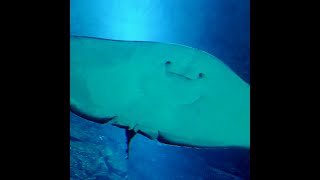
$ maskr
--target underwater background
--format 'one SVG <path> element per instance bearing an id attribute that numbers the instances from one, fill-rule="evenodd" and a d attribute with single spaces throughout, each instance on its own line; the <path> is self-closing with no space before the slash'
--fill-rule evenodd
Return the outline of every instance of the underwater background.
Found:
<path id="1" fill-rule="evenodd" d="M 182 44 L 206 51 L 219 58 L 244 80 L 250 84 L 250 0 L 70 0 L 70 35 L 97 37 L 106 39 L 148 41 Z M 126 143 L 125 130 L 108 124 L 104 125 L 97 124 L 84 120 L 70 112 L 70 179 L 97 179 L 116 180 L 120 179 L 141 180 L 176 180 L 180 179 L 193 180 L 200 180 L 215 179 L 219 180 L 236 179 L 250 179 L 250 150 L 242 149 L 198 149 L 166 145 L 150 140 L 139 134 L 133 139 L 130 148 L 130 160 L 126 159 Z"/>

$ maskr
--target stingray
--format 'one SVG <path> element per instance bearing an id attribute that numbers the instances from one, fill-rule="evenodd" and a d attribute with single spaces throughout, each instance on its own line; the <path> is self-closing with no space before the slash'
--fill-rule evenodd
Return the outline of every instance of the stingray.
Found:
<path id="1" fill-rule="evenodd" d="M 126 129 L 129 140 L 137 133 L 141 134 L 152 140 L 156 140 L 162 143 L 173 145 L 201 148 L 237 147 L 250 148 L 250 85 L 245 82 L 229 67 L 216 57 L 204 51 L 183 45 L 154 42 L 109 40 L 97 38 L 70 36 L 70 108 L 73 113 L 87 120 L 102 124 L 107 123 Z"/>

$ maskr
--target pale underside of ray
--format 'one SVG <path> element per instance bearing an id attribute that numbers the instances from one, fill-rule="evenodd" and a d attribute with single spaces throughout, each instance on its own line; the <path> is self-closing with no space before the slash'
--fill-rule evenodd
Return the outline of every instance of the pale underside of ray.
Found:
<path id="1" fill-rule="evenodd" d="M 70 44 L 71 51 L 70 58 L 70 91 L 71 110 L 89 120 L 110 118 L 110 123 L 132 129 L 152 139 L 157 139 L 161 142 L 177 145 L 182 145 L 194 147 L 227 147 L 231 146 L 242 147 L 250 147 L 250 86 L 237 76 L 234 72 L 218 59 L 212 55 L 200 50 L 180 45 L 150 42 L 137 42 L 108 40 L 80 37 L 70 37 Z"/>

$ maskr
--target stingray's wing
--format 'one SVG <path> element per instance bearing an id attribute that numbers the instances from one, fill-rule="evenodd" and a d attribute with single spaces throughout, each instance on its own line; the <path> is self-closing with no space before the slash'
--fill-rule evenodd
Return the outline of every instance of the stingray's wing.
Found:
<path id="1" fill-rule="evenodd" d="M 86 119 L 101 123 L 105 123 L 115 117 L 133 101 L 136 97 L 136 93 L 131 93 L 130 89 L 135 88 L 137 71 L 131 67 L 131 55 L 134 51 L 132 44 L 128 43 L 123 44 L 112 41 L 91 38 L 79 37 L 70 37 L 70 97 L 71 111 Z"/>

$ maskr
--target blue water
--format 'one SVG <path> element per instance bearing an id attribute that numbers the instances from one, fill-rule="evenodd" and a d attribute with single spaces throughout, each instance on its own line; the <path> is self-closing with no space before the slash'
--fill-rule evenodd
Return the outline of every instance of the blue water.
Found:
<path id="1" fill-rule="evenodd" d="M 70 21 L 71 35 L 90 36 L 110 39 L 166 42 L 182 44 L 201 49 L 211 53 L 223 61 L 235 71 L 241 78 L 250 84 L 250 11 L 250 0 L 133 0 L 71 0 L 71 17 Z M 226 150 L 216 150 L 198 149 L 170 146 L 161 144 L 155 141 L 151 141 L 139 135 L 132 141 L 129 160 L 125 160 L 125 141 L 124 130 L 110 125 L 98 125 L 84 120 L 70 113 L 71 137 L 70 164 L 71 179 L 131 179 L 135 180 L 142 179 L 154 180 L 163 179 L 193 179 L 197 180 L 216 179 L 249 179 L 250 175 L 249 150 L 230 149 Z"/>

